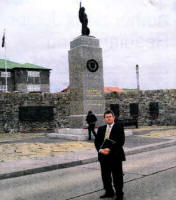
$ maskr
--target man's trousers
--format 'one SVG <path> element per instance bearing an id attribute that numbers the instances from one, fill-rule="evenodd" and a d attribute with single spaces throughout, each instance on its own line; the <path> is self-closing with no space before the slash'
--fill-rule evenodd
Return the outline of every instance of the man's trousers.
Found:
<path id="1" fill-rule="evenodd" d="M 122 196 L 123 194 L 123 176 L 122 161 L 118 161 L 110 159 L 103 159 L 103 161 L 100 161 L 101 171 L 102 179 L 104 188 L 107 193 L 111 193 L 113 189 L 112 184 L 113 183 L 117 196 Z"/>

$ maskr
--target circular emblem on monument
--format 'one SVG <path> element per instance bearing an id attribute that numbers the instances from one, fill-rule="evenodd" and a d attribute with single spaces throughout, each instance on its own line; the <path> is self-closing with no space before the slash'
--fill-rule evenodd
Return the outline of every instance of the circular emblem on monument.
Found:
<path id="1" fill-rule="evenodd" d="M 90 72 L 94 72 L 97 71 L 99 66 L 98 65 L 97 61 L 96 61 L 93 59 L 89 60 L 87 62 L 87 67 Z"/>

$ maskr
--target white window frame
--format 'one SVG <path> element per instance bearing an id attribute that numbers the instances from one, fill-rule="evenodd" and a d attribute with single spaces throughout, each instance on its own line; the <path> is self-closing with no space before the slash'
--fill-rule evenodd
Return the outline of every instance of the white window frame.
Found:
<path id="1" fill-rule="evenodd" d="M 40 77 L 40 71 L 28 71 L 28 77 L 32 77 L 37 78 L 35 77 Z"/>
<path id="2" fill-rule="evenodd" d="M 0 85 L 0 91 L 2 92 L 6 92 L 6 85 Z"/>
<path id="3" fill-rule="evenodd" d="M 11 72 L 1 72 L 1 77 L 11 77 Z"/>
<path id="4" fill-rule="evenodd" d="M 41 89 L 40 84 L 28 84 L 27 87 L 27 91 L 30 92 L 36 92 L 41 91 Z"/>

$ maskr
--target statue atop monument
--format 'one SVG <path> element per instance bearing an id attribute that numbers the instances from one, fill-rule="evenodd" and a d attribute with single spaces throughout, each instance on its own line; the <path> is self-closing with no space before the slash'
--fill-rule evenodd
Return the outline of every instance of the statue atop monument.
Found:
<path id="1" fill-rule="evenodd" d="M 87 27 L 88 23 L 87 13 L 86 15 L 85 10 L 84 6 L 83 8 L 80 1 L 79 17 L 79 19 L 82 25 L 82 35 L 86 35 L 89 36 L 90 32 L 89 28 Z"/>

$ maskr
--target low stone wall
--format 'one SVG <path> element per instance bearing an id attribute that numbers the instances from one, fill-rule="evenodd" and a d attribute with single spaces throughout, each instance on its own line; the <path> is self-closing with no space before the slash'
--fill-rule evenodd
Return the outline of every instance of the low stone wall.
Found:
<path id="1" fill-rule="evenodd" d="M 45 93 L 41 94 L 37 93 L 1 93 L 0 96 L 0 132 L 33 132 L 54 131 L 55 128 L 61 127 L 65 127 L 69 126 L 68 118 L 69 114 L 69 109 L 70 97 L 68 93 L 59 93 L 55 94 L 49 93 Z M 19 107 L 22 106 L 52 106 L 54 107 L 53 112 L 54 110 L 54 120 L 46 122 L 42 122 L 20 121 L 19 118 Z"/>
<path id="2" fill-rule="evenodd" d="M 69 92 L 65 93 L 46 93 L 42 94 L 34 93 L 0 93 L 0 132 L 34 132 L 53 131 L 58 128 L 69 127 L 69 117 L 70 96 Z M 139 125 L 148 125 L 152 123 L 159 125 L 176 125 L 176 90 L 153 90 L 151 91 L 140 91 L 139 94 L 137 92 L 111 93 L 105 95 L 106 105 L 106 109 L 110 109 L 110 104 L 119 104 L 120 108 L 120 119 L 131 118 L 130 114 L 129 103 L 139 103 Z M 47 122 L 41 122 L 19 121 L 19 106 L 54 106 L 54 120 Z M 158 102 L 159 106 L 159 114 L 158 119 L 152 120 L 149 111 L 149 106 L 150 102 Z"/>
<path id="3" fill-rule="evenodd" d="M 113 93 L 107 94 L 105 95 L 106 103 L 106 109 L 110 109 L 110 104 L 119 104 L 120 108 L 120 114 L 119 119 L 131 118 L 129 104 L 132 103 L 138 103 L 139 105 L 139 118 L 138 116 L 139 125 L 148 125 L 152 124 L 161 125 L 176 125 L 176 90 L 152 90 L 150 91 L 141 91 L 138 93 L 133 91 L 129 92 L 119 93 Z M 153 120 L 150 115 L 149 108 L 150 101 L 151 102 L 158 102 L 159 108 L 159 114 L 157 119 Z"/>

